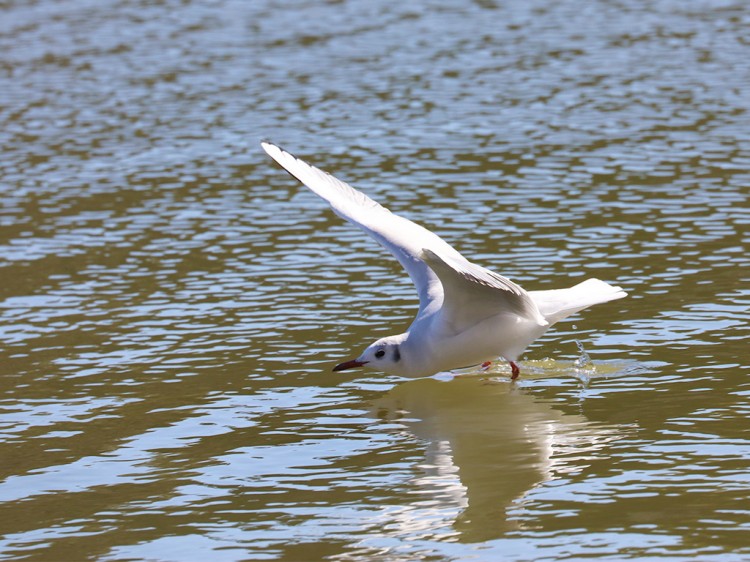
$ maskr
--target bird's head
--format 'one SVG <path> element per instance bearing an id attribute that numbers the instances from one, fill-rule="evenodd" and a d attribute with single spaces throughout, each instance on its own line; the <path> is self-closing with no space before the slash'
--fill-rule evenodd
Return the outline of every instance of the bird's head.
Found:
<path id="1" fill-rule="evenodd" d="M 391 336 L 380 339 L 368 346 L 360 356 L 353 360 L 344 362 L 334 367 L 333 371 L 341 371 L 363 366 L 372 369 L 377 370 L 396 375 L 404 375 L 407 371 L 403 348 L 404 334 L 397 336 Z"/>

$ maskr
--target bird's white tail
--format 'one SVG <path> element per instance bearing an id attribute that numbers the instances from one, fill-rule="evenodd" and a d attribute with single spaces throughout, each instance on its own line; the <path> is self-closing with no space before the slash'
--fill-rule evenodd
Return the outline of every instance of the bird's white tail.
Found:
<path id="1" fill-rule="evenodd" d="M 614 286 L 595 278 L 591 278 L 570 288 L 564 289 L 540 291 L 529 291 L 530 295 L 542 314 L 551 325 L 581 310 L 593 305 L 619 299 L 628 295 L 620 286 Z"/>

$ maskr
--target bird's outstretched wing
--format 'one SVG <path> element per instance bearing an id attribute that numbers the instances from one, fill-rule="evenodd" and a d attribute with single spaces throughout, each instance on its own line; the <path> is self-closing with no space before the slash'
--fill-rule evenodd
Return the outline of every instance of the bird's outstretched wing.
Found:
<path id="1" fill-rule="evenodd" d="M 417 288 L 420 300 L 420 312 L 432 301 L 438 299 L 442 302 L 441 315 L 446 323 L 459 331 L 487 317 L 503 313 L 512 314 L 543 326 L 548 325 L 534 302 L 526 291 L 508 279 L 469 261 L 440 237 L 425 228 L 395 214 L 341 180 L 308 164 L 273 144 L 264 141 L 261 145 L 270 156 L 293 176 L 326 201 L 338 215 L 362 229 L 392 253 L 406 270 Z"/>
<path id="2" fill-rule="evenodd" d="M 450 259 L 468 263 L 456 250 L 438 236 L 425 228 L 395 214 L 341 180 L 301 160 L 290 153 L 271 143 L 263 142 L 262 147 L 270 156 L 288 172 L 320 197 L 327 201 L 335 213 L 363 230 L 394 255 L 406 270 L 416 287 L 420 301 L 420 312 L 431 302 L 436 299 L 442 299 L 443 289 L 437 274 L 422 260 L 422 250 L 426 248 Z"/>

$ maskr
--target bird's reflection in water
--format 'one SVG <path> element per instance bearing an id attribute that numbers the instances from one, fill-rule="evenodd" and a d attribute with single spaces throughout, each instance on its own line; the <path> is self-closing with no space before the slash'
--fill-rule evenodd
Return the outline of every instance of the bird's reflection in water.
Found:
<path id="1" fill-rule="evenodd" d="M 524 511 L 524 499 L 531 490 L 552 480 L 584 469 L 592 456 L 617 437 L 616 428 L 591 423 L 579 414 L 567 414 L 505 382 L 494 382 L 474 377 L 460 377 L 448 382 L 431 379 L 420 379 L 400 384 L 374 403 L 376 415 L 382 419 L 398 422 L 419 438 L 427 442 L 426 458 L 412 483 L 418 496 L 413 506 L 419 513 L 403 513 L 401 524 L 417 532 L 431 518 L 433 524 L 451 514 L 451 533 L 462 542 L 486 541 L 518 528 L 521 523 L 508 512 Z"/>

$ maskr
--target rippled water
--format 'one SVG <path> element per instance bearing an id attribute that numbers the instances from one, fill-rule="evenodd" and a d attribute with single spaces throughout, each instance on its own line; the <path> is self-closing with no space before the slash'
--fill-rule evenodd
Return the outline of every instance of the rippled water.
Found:
<path id="1" fill-rule="evenodd" d="M 695 558 L 726 561 L 750 557 L 750 372 L 748 368 L 750 177 L 750 9 L 740 2 L 393 2 L 231 1 L 15 2 L 0 2 L 0 436 L 0 559 L 299 560 L 491 560 Z M 518 384 L 510 385 L 506 366 L 473 376 L 403 381 L 370 373 L 330 373 L 330 367 L 376 337 L 403 330 L 417 306 L 414 291 L 396 262 L 266 159 L 257 143 L 267 137 L 358 186 L 397 212 L 434 229 L 469 257 L 533 289 L 562 287 L 592 275 L 623 285 L 630 298 L 596 307 L 556 327 L 527 352 Z"/>

